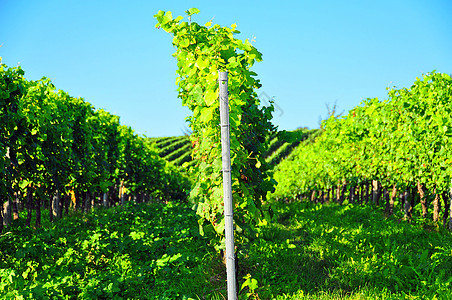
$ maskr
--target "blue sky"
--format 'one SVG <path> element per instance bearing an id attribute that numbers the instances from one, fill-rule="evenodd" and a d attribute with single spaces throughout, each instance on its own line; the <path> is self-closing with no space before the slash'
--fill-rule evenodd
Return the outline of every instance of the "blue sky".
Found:
<path id="1" fill-rule="evenodd" d="M 264 98 L 273 96 L 278 109 L 275 113 L 274 122 L 280 129 L 291 130 L 300 127 L 318 128 L 320 118 L 327 115 L 326 103 L 332 106 L 336 102 L 340 111 L 347 111 L 360 103 L 362 98 L 386 98 L 386 88 L 391 86 L 408 87 L 422 74 L 433 70 L 452 74 L 452 0 L 409 1 L 147 1 L 129 0 L 125 1 L 41 0 L 0 0 L 0 55 L 7 66 L 22 65 L 27 79 L 35 80 L 45 76 L 50 78 L 58 88 L 121 117 L 121 123 L 131 126 L 137 133 L 149 136 L 166 136 L 181 135 L 187 126 L 184 119 L 191 112 L 182 106 L 177 96 L 175 81 L 176 62 L 172 55 L 171 36 L 162 30 L 156 30 L 153 16 L 159 10 L 171 10 L 174 16 L 183 15 L 188 8 L 197 7 L 202 11 L 192 20 L 202 24 L 214 18 L 213 22 L 227 27 L 236 22 L 241 33 L 237 37 L 243 39 L 256 37 L 255 47 L 263 54 L 263 61 L 253 67 L 263 86 L 257 93 Z"/>

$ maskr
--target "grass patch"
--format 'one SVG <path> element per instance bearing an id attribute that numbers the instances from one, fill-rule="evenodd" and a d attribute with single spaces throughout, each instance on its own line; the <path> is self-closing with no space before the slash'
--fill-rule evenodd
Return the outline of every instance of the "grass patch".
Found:
<path id="1" fill-rule="evenodd" d="M 181 204 L 171 203 L 167 205 L 155 203 L 151 204 L 130 205 L 108 209 L 101 209 L 86 215 L 76 214 L 63 219 L 50 226 L 33 229 L 17 226 L 10 232 L 0 236 L 0 298 L 6 299 L 85 299 L 187 299 L 191 296 L 209 299 L 217 294 L 217 289 L 223 288 L 223 282 L 211 278 L 218 260 L 214 250 L 207 246 L 208 240 L 198 234 L 196 217 L 192 210 Z"/>
<path id="2" fill-rule="evenodd" d="M 418 226 L 385 218 L 383 212 L 374 208 L 350 205 L 342 206 L 335 204 L 323 205 L 306 202 L 276 203 L 273 208 L 278 214 L 276 221 L 262 230 L 262 238 L 250 245 L 246 258 L 246 264 L 259 285 L 255 292 L 261 299 L 441 299 L 451 299 L 452 263 L 452 238 L 449 232 L 429 232 Z"/>
<path id="3" fill-rule="evenodd" d="M 10 232 L 0 235 L 0 299 L 226 299 L 225 270 L 219 256 L 209 244 L 209 240 L 198 234 L 197 219 L 193 211 L 182 204 L 168 204 L 152 203 L 98 210 L 86 215 L 76 214 L 37 229 L 24 228 L 19 220 Z M 240 293 L 241 299 L 450 299 L 452 276 L 452 238 L 448 232 L 425 231 L 421 223 L 416 226 L 386 218 L 381 211 L 370 207 L 331 204 L 323 206 L 306 202 L 281 203 L 271 204 L 275 214 L 274 221 L 260 231 L 258 239 L 238 247 L 239 271 L 239 284 L 247 283 Z"/>

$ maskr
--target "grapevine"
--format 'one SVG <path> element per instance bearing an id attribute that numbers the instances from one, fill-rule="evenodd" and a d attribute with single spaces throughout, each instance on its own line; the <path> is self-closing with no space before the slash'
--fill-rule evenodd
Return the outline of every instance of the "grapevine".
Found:
<path id="1" fill-rule="evenodd" d="M 230 28 L 208 22 L 203 26 L 191 21 L 192 17 L 200 11 L 195 8 L 187 10 L 189 22 L 184 21 L 182 16 L 173 19 L 171 12 L 160 11 L 155 15 L 157 26 L 172 34 L 176 51 L 173 55 L 177 60 L 178 69 L 176 82 L 182 103 L 194 113 L 187 118 L 192 132 L 191 138 L 193 149 L 193 157 L 196 162 L 192 169 L 196 183 L 192 189 L 190 196 L 197 210 L 201 232 L 215 232 L 219 243 L 223 239 L 224 229 L 221 165 L 220 132 L 219 128 L 218 71 L 228 71 L 229 77 L 230 128 L 233 196 L 235 204 L 234 220 L 238 232 L 242 232 L 241 238 L 252 238 L 256 226 L 264 222 L 265 216 L 260 209 L 267 193 L 273 189 L 275 183 L 267 174 L 267 165 L 262 156 L 265 150 L 267 137 L 277 129 L 271 123 L 273 105 L 261 107 L 255 90 L 261 86 L 259 80 L 255 78 L 257 74 L 250 70 L 254 63 L 262 60 L 262 54 L 247 40 L 243 41 L 233 36 L 239 33 L 234 23 Z"/>

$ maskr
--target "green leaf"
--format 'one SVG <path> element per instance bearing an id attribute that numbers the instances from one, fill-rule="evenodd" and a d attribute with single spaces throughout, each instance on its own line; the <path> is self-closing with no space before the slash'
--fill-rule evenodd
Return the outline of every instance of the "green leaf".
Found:
<path id="1" fill-rule="evenodd" d="M 207 91 L 204 96 L 204 100 L 207 106 L 211 106 L 215 103 L 218 98 L 218 92 L 215 88 L 215 90 L 207 90 Z"/>
<path id="2" fill-rule="evenodd" d="M 163 18 L 163 22 L 161 23 L 165 24 L 171 21 L 172 21 L 173 17 L 172 19 L 172 15 L 171 11 L 167 11 L 164 16 Z"/>
<path id="3" fill-rule="evenodd" d="M 258 160 L 255 166 L 257 167 L 255 168 L 260 168 L 261 166 L 261 162 Z"/>
<path id="4" fill-rule="evenodd" d="M 196 85 L 191 92 L 193 98 L 198 105 L 202 105 L 204 104 L 202 100 L 203 100 L 203 91 L 201 87 L 202 86 Z"/>
<path id="5" fill-rule="evenodd" d="M 24 180 L 20 182 L 19 185 L 20 189 L 24 190 L 25 188 L 26 187 L 32 182 L 28 180 Z"/>
<path id="6" fill-rule="evenodd" d="M 166 11 L 161 10 L 160 9 L 156 15 L 154 15 L 154 17 L 159 18 L 164 16 L 165 12 Z"/>
<path id="7" fill-rule="evenodd" d="M 232 56 L 234 57 L 230 57 L 228 60 L 229 63 L 236 63 L 236 57 Z"/>
<path id="8" fill-rule="evenodd" d="M 188 47 L 190 44 L 190 40 L 187 38 L 181 38 L 183 39 L 179 40 L 179 45 L 184 48 Z"/>
<path id="9" fill-rule="evenodd" d="M 248 274 L 243 278 L 246 279 L 244 283 L 242 284 L 241 289 L 242 290 L 246 287 L 248 287 L 252 293 L 255 289 L 259 288 L 258 287 L 258 283 L 256 279 L 252 278 L 250 274 Z"/>
<path id="10" fill-rule="evenodd" d="M 194 14 L 198 14 L 200 11 L 199 9 L 195 8 L 191 8 L 185 12 L 188 14 L 186 15 L 190 16 Z"/>
<path id="11" fill-rule="evenodd" d="M 17 90 L 17 85 L 13 83 L 9 83 L 8 86 L 8 88 L 9 92 L 13 92 Z"/>
<path id="12" fill-rule="evenodd" d="M 200 120 L 202 123 L 206 123 L 210 122 L 213 118 L 213 113 L 215 109 L 215 107 L 210 107 L 201 111 L 201 115 Z"/>
<path id="13" fill-rule="evenodd" d="M 216 232 L 218 235 L 222 235 L 224 234 L 225 226 L 225 220 L 223 217 L 220 222 L 220 223 L 217 224 L 214 228 Z"/>
<path id="14" fill-rule="evenodd" d="M 198 57 L 197 61 L 196 59 L 196 64 L 199 69 L 201 70 L 208 67 L 209 65 L 209 59 L 203 59 L 202 57 Z"/>

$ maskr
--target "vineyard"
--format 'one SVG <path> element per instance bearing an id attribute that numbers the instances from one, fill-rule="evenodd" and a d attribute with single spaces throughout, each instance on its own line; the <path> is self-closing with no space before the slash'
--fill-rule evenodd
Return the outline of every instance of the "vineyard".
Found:
<path id="1" fill-rule="evenodd" d="M 262 55 L 249 41 L 236 39 L 237 26 L 222 27 L 211 22 L 201 25 L 191 20 L 200 11 L 194 8 L 187 11 L 188 23 L 181 17 L 173 18 L 171 12 L 160 11 L 155 15 L 156 27 L 172 35 L 177 65 L 177 95 L 192 114 L 187 119 L 191 134 L 168 137 L 151 137 L 135 134 L 132 128 L 121 124 L 119 117 L 57 89 L 49 79 L 27 80 L 23 69 L 0 64 L 0 224 L 0 299 L 226 299 L 225 229 L 220 128 L 218 70 L 227 72 L 229 94 L 232 191 L 234 202 L 234 233 L 236 242 L 235 257 L 238 299 L 449 299 L 452 294 L 452 80 L 450 75 L 434 72 L 423 75 L 408 88 L 388 88 L 388 99 L 367 99 L 343 116 L 332 114 L 316 129 L 279 130 L 272 122 L 273 102 L 263 106 L 255 91 L 262 86 L 251 66 L 262 60 Z"/>
<path id="2" fill-rule="evenodd" d="M 313 140 L 321 131 L 317 129 L 307 130 L 309 129 L 298 129 L 293 131 L 282 131 L 268 138 L 268 148 L 263 155 L 266 162 L 273 168 L 284 158 L 290 154 L 292 150 L 300 144 L 300 142 Z M 152 138 L 150 139 L 156 146 L 159 156 L 178 167 L 188 168 L 196 162 L 192 158 L 192 145 L 189 136 L 185 135 L 183 136 Z"/>
<path id="3" fill-rule="evenodd" d="M 388 90 L 388 100 L 367 99 L 359 106 L 350 111 L 348 115 L 340 118 L 332 117 L 323 123 L 323 134 L 313 143 L 295 150 L 288 159 L 279 166 L 274 178 L 280 183 L 274 196 L 280 198 L 303 198 L 322 202 L 335 201 L 341 203 L 371 203 L 377 206 L 384 205 L 386 214 L 393 215 L 397 203 L 400 207 L 404 219 L 411 221 L 414 216 L 420 216 L 424 219 L 430 218 L 436 223 L 441 217 L 443 226 L 452 229 L 452 172 L 451 144 L 452 130 L 452 78 L 448 75 L 433 72 L 418 78 L 410 88 Z"/>
<path id="4" fill-rule="evenodd" d="M 69 207 L 86 211 L 100 204 L 107 207 L 132 199 L 140 203 L 150 198 L 163 199 L 184 199 L 189 181 L 178 172 L 176 168 L 160 157 L 148 138 L 136 135 L 131 128 L 120 124 L 119 117 L 102 110 L 96 110 L 84 99 L 72 97 L 64 91 L 57 90 L 50 80 L 45 78 L 37 81 L 28 81 L 23 77 L 24 72 L 20 67 L 10 68 L 1 64 L 0 70 L 1 102 L 1 122 L 0 143 L 2 152 L 0 156 L 1 178 L 0 193 L 5 201 L 4 213 L 0 214 L 0 232 L 14 220 L 18 218 L 18 210 L 25 207 L 27 211 L 26 225 L 30 226 L 33 208 L 36 212 L 35 224 L 39 227 L 41 223 L 41 206 L 51 210 L 50 219 L 57 218 L 69 213 Z"/>

